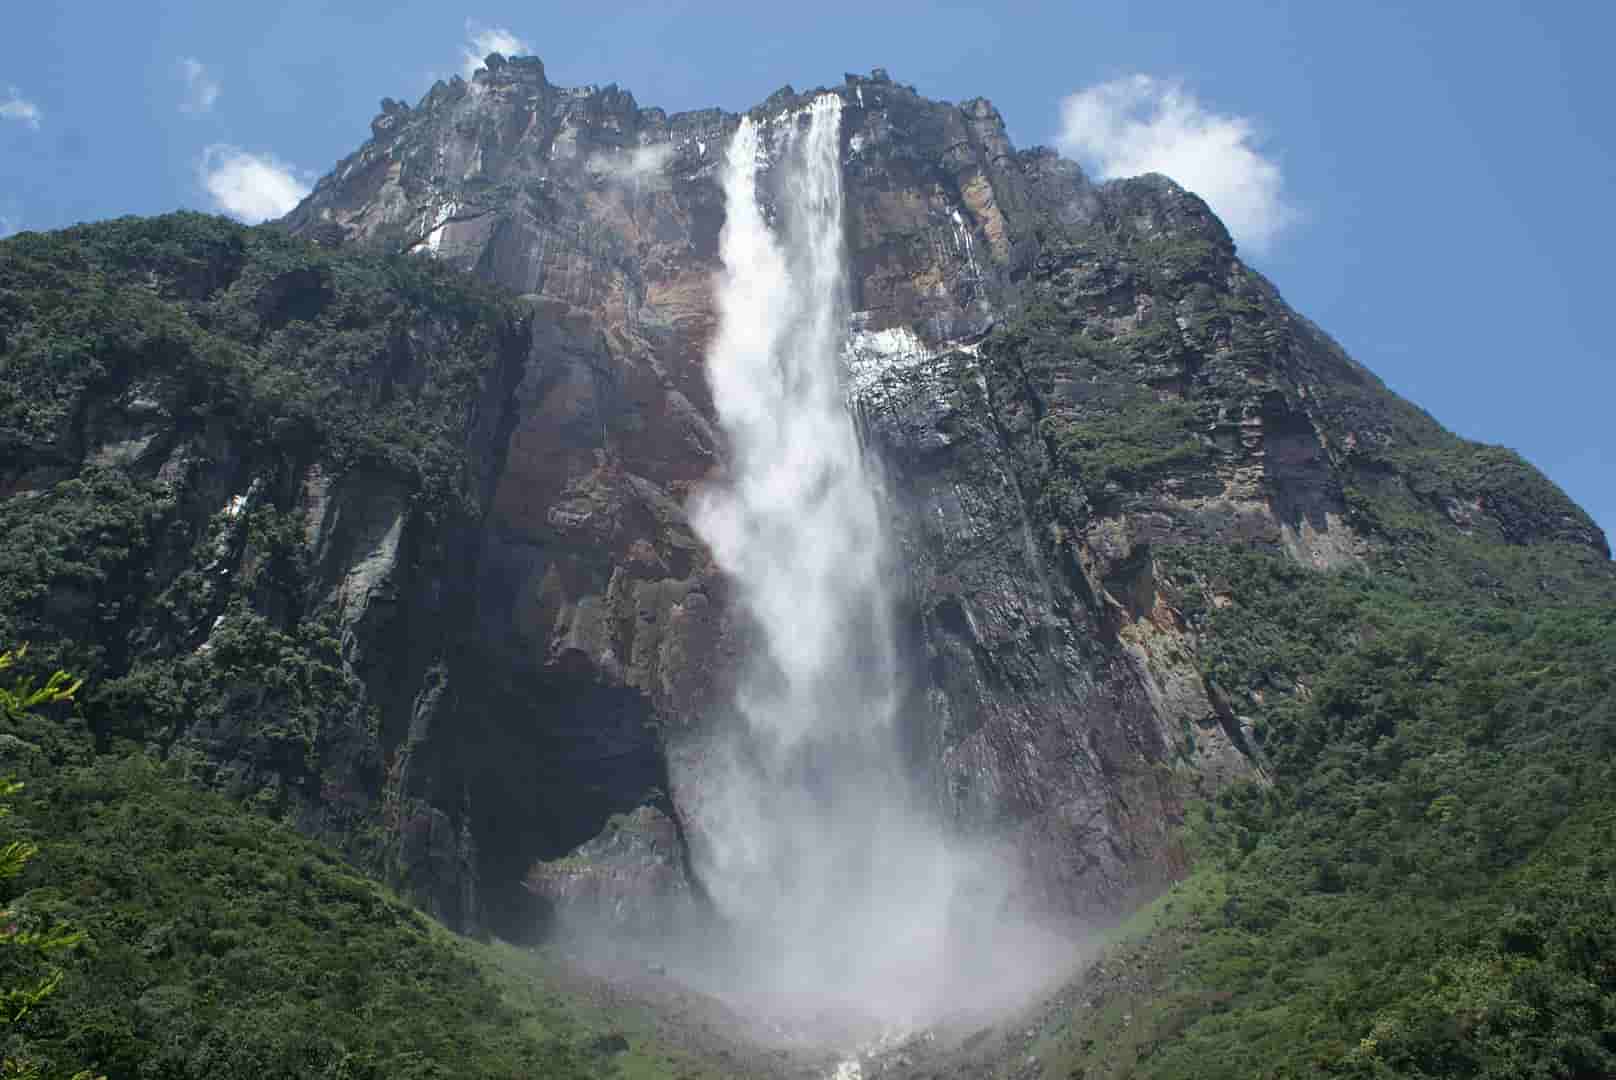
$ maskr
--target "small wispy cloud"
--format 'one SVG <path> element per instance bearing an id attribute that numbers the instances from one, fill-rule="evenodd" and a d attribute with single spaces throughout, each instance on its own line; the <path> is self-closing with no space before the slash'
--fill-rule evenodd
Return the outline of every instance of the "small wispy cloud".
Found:
<path id="1" fill-rule="evenodd" d="M 20 223 L 18 220 L 8 216 L 0 215 L 0 238 L 4 238 L 12 235 L 20 230 Z"/>
<path id="2" fill-rule="evenodd" d="M 592 156 L 585 165 L 590 171 L 619 183 L 637 183 L 659 176 L 673 156 L 674 148 L 670 143 L 659 143 L 637 147 L 621 153 L 599 154 Z"/>
<path id="3" fill-rule="evenodd" d="M 19 121 L 36 130 L 40 128 L 43 114 L 34 102 L 24 99 L 17 87 L 9 87 L 7 99 L 0 101 L 0 118 Z"/>
<path id="4" fill-rule="evenodd" d="M 213 144 L 206 148 L 198 164 L 199 181 L 217 208 L 248 223 L 256 223 L 285 215 L 310 192 L 309 186 L 299 179 L 294 169 L 269 154 L 254 154 L 226 144 Z"/>
<path id="5" fill-rule="evenodd" d="M 507 57 L 533 54 L 533 46 L 506 28 L 484 26 L 469 18 L 465 22 L 466 41 L 462 49 L 463 75 L 469 80 L 477 69 L 483 66 L 483 61 L 488 54 L 496 52 Z"/>
<path id="6" fill-rule="evenodd" d="M 1085 89 L 1066 98 L 1062 104 L 1062 130 L 1057 144 L 1102 180 L 1155 172 L 1164 174 L 1204 198 L 1242 246 L 1260 254 L 1270 251 L 1276 236 L 1300 216 L 1286 197 L 1280 165 L 1260 150 L 1255 126 L 1249 118 L 1214 112 L 1178 83 L 1138 74 Z"/>
<path id="7" fill-rule="evenodd" d="M 210 74 L 202 62 L 192 57 L 183 57 L 178 62 L 176 71 L 185 84 L 185 96 L 180 106 L 181 112 L 194 113 L 204 113 L 211 110 L 221 93 L 221 83 Z"/>

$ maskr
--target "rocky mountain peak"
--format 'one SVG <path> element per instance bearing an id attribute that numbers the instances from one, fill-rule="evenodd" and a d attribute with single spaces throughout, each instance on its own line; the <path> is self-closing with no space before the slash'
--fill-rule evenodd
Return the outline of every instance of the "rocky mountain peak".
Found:
<path id="1" fill-rule="evenodd" d="M 917 663 L 914 740 L 930 749 L 939 795 L 961 821 L 1015 831 L 1042 871 L 1052 906 L 1117 905 L 1173 865 L 1167 828 L 1184 785 L 1134 790 L 1155 763 L 1186 761 L 1191 788 L 1254 769 L 1237 712 L 1184 658 L 1194 653 L 1152 556 L 1163 545 L 1256 544 L 1318 568 L 1363 564 L 1387 539 L 1389 505 L 1432 508 L 1448 526 L 1529 543 L 1564 540 L 1603 553 L 1597 529 L 1558 493 L 1519 509 L 1468 463 L 1472 451 L 1387 392 L 1238 259 L 1231 236 L 1201 199 L 1159 174 L 1093 185 L 1078 166 L 1043 147 L 1017 151 L 990 101 L 933 102 L 879 69 L 804 93 L 785 85 L 748 113 L 759 125 L 781 123 L 822 93 L 840 95 L 850 311 L 845 357 L 850 389 L 872 447 L 889 461 L 907 570 L 909 646 Z M 285 222 L 294 233 L 340 229 L 350 242 L 447 262 L 507 288 L 534 305 L 533 344 L 485 540 L 481 634 L 508 670 L 499 708 L 513 709 L 560 675 L 625 692 L 662 726 L 658 755 L 695 753 L 677 731 L 700 732 L 722 710 L 734 624 L 718 579 L 683 518 L 686 499 L 723 461 L 702 364 L 716 321 L 712 287 L 724 207 L 715 172 L 740 116 L 717 109 L 668 114 L 615 87 L 554 88 L 537 60 L 492 58 L 470 83 L 438 84 L 415 109 L 384 106 L 375 137 L 328 176 Z M 1456 464 L 1438 480 L 1408 470 L 1431 453 Z"/>
<path id="2" fill-rule="evenodd" d="M 619 86 L 554 87 L 538 59 L 492 57 L 471 79 L 439 82 L 413 106 L 384 99 L 367 142 L 338 163 L 282 225 L 321 247 L 217 235 L 189 220 L 156 225 L 161 301 L 270 371 L 309 354 L 306 334 L 336 341 L 300 375 L 415 447 L 421 433 L 401 416 L 428 415 L 430 469 L 375 450 L 265 390 L 252 431 L 185 396 L 207 380 L 118 360 L 103 383 L 52 383 L 52 405 L 10 433 L 3 491 L 32 491 L 83 474 L 151 483 L 196 537 L 220 513 L 218 550 L 200 539 L 86 590 L 37 586 L 28 625 L 83 636 L 85 604 L 130 613 L 94 676 L 149 681 L 181 654 L 206 667 L 213 626 L 227 642 L 242 624 L 287 636 L 321 625 L 318 666 L 335 664 L 351 697 L 306 758 L 254 758 L 255 719 L 220 734 L 200 723 L 167 733 L 296 798 L 310 831 L 385 837 L 396 878 L 456 925 L 529 926 L 547 905 L 593 904 L 643 926 L 670 892 L 695 903 L 680 845 L 701 799 L 706 739 L 732 720 L 733 689 L 753 632 L 686 516 L 692 496 L 728 468 L 706 371 L 726 204 L 717 175 L 740 114 L 646 108 Z M 1205 202 L 1161 176 L 1096 183 L 1049 149 L 1016 149 L 990 101 L 934 102 L 879 70 L 803 94 L 787 86 L 747 114 L 760 129 L 758 200 L 768 203 L 786 127 L 820 94 L 839 96 L 847 393 L 866 451 L 881 458 L 899 566 L 903 741 L 941 815 L 959 830 L 996 837 L 1026 860 L 1029 905 L 1062 916 L 1122 911 L 1177 872 L 1182 802 L 1263 770 L 1250 727 L 1257 700 L 1207 674 L 1183 592 L 1194 552 L 1253 551 L 1315 571 L 1449 565 L 1475 588 L 1550 597 L 1609 587 L 1606 540 L 1585 513 L 1513 453 L 1460 440 L 1380 384 L 1248 267 Z M 279 591 L 184 583 L 250 580 L 255 550 L 231 520 L 272 511 L 290 583 Z M 183 631 L 115 590 L 138 579 L 152 595 L 185 584 Z"/>

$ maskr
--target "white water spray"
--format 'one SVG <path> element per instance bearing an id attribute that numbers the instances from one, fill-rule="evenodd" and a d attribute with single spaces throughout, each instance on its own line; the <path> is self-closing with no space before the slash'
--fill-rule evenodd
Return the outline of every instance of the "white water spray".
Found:
<path id="1" fill-rule="evenodd" d="M 720 912 L 736 927 L 736 959 L 718 964 L 715 987 L 752 1006 L 869 1032 L 918 1025 L 949 1012 L 974 1011 L 1031 988 L 1050 956 L 1031 957 L 1002 932 L 1009 874 L 1000 863 L 948 839 L 931 808 L 912 791 L 898 744 L 897 716 L 902 696 L 893 625 L 892 571 L 879 474 L 866 460 L 847 402 L 840 360 L 847 324 L 840 157 L 841 98 L 825 94 L 803 112 L 762 126 L 744 118 L 729 147 L 722 180 L 727 214 L 720 242 L 719 331 L 706 359 L 715 405 L 733 452 L 728 480 L 695 500 L 691 515 L 754 623 L 759 644 L 736 700 L 745 730 L 717 743 L 688 781 L 694 866 Z M 770 223 L 760 201 L 760 176 L 777 211 Z"/>

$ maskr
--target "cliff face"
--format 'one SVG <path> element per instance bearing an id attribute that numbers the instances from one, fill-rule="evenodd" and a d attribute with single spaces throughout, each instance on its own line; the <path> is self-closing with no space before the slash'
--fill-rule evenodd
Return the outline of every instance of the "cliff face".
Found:
<path id="1" fill-rule="evenodd" d="M 451 705 L 460 631 L 472 614 L 459 575 L 475 564 L 481 520 L 509 440 L 510 402 L 529 344 L 525 317 L 471 278 L 431 265 L 325 253 L 271 230 L 247 230 L 219 219 L 180 215 L 20 236 L 0 250 L 0 363 L 0 638 L 33 645 L 32 660 L 86 673 L 86 710 L 102 750 L 134 742 L 167 756 L 190 776 L 236 795 L 334 845 L 372 870 L 416 886 L 445 920 L 466 925 L 478 910 L 473 837 L 464 817 L 465 781 L 433 741 L 436 718 Z"/>
<path id="2" fill-rule="evenodd" d="M 1107 203 L 1068 162 L 1015 153 L 991 104 L 935 104 L 877 74 L 842 87 L 852 317 L 848 364 L 869 439 L 888 461 L 909 581 L 905 614 L 915 684 L 909 711 L 916 762 L 935 773 L 937 795 L 964 828 L 1014 833 L 1044 889 L 1039 901 L 1062 912 L 1118 906 L 1174 869 L 1168 832 L 1191 778 L 1245 772 L 1236 722 L 1219 720 L 1168 620 L 1149 600 L 1119 618 L 1085 576 L 1092 545 L 1054 529 L 1040 490 L 1049 478 L 1040 390 L 987 367 L 981 349 L 1006 351 L 988 331 L 1015 309 L 1059 239 L 1100 229 Z M 295 233 L 401 248 L 474 271 L 532 300 L 536 336 L 504 472 L 497 483 L 479 577 L 479 636 L 498 662 L 483 706 L 568 735 L 577 751 L 567 771 L 596 769 L 622 784 L 602 710 L 586 708 L 582 724 L 564 719 L 578 697 L 621 692 L 629 728 L 655 720 L 658 753 L 699 757 L 701 732 L 722 713 L 743 643 L 711 567 L 690 534 L 681 510 L 690 492 L 721 460 L 700 359 L 715 322 L 711 289 L 723 209 L 714 174 L 735 117 L 709 112 L 668 117 L 615 89 L 571 91 L 550 87 L 537 60 L 495 61 L 470 84 L 438 87 L 414 111 L 386 104 L 372 142 L 337 168 L 286 222 Z M 549 750 L 473 786 L 480 792 L 532 789 L 555 758 Z M 533 879 L 548 896 L 576 893 L 579 883 L 542 868 Z M 1103 536 L 1105 558 L 1138 564 L 1125 536 Z M 785 114 L 807 100 L 785 89 L 759 110 Z M 619 874 L 573 857 L 571 877 Z M 1187 723 L 1205 730 L 1185 770 Z M 1263 500 L 1247 496 L 1242 513 L 1262 517 Z M 674 809 L 700 792 L 673 790 Z"/>
<path id="3" fill-rule="evenodd" d="M 1572 544 L 1597 563 L 1605 542 L 1586 516 L 1511 455 L 1464 445 L 1388 392 L 1239 262 L 1228 235 L 1200 200 L 1158 176 L 1097 187 L 1049 151 L 1016 151 L 989 102 L 930 102 L 879 72 L 841 85 L 852 314 L 847 355 L 853 398 L 870 444 L 885 462 L 905 568 L 904 621 L 911 670 L 910 747 L 959 827 L 1012 836 L 1040 888 L 1036 902 L 1063 913 L 1119 910 L 1178 869 L 1171 833 L 1184 797 L 1258 769 L 1236 703 L 1199 672 L 1194 641 L 1152 556 L 1164 544 L 1256 544 L 1322 569 L 1364 562 L 1393 541 L 1388 506 L 1424 523 L 1519 544 Z M 488 852 L 494 831 L 509 861 L 484 876 L 591 841 L 563 864 L 537 866 L 529 884 L 551 899 L 667 888 L 678 847 L 659 825 L 618 858 L 584 813 L 548 846 L 517 840 L 548 807 L 512 794 L 597 777 L 611 801 L 636 798 L 619 762 L 699 755 L 701 730 L 720 720 L 744 642 L 719 581 L 683 517 L 686 498 L 722 461 L 701 360 L 715 321 L 712 287 L 723 208 L 715 173 L 736 117 L 713 111 L 668 115 L 615 88 L 553 88 L 538 60 L 492 58 L 470 83 L 440 84 L 414 109 L 386 101 L 370 142 L 341 164 L 285 222 L 298 235 L 413 252 L 470 271 L 524 296 L 535 310 L 533 341 L 476 574 L 481 708 L 510 716 L 512 744 L 474 783 L 473 831 Z M 1423 456 L 1440 452 L 1458 461 L 1491 454 L 1512 477 L 1488 491 L 1468 466 L 1436 479 Z M 756 111 L 782 117 L 809 100 L 785 87 Z M 672 790 L 669 815 L 699 792 Z"/>
<path id="4" fill-rule="evenodd" d="M 0 474 L 6 519 L 48 532 L 51 507 L 116 507 L 73 525 L 81 566 L 18 565 L 5 601 L 7 635 L 96 643 L 75 658 L 109 685 L 103 716 L 138 715 L 121 734 L 188 757 L 213 781 L 249 793 L 409 887 L 451 924 L 521 933 L 548 904 L 588 904 L 628 923 L 656 917 L 659 899 L 700 889 L 685 870 L 682 808 L 700 797 L 702 735 L 725 720 L 747 633 L 684 513 L 689 494 L 723 465 L 701 358 L 716 323 L 712 287 L 724 210 L 715 173 L 737 116 L 642 109 L 621 89 L 551 87 L 538 60 L 492 57 L 471 83 L 439 84 L 414 108 L 385 101 L 369 142 L 326 177 L 283 226 L 331 253 L 213 223 L 166 255 L 159 240 L 119 242 L 118 300 L 132 325 L 170 327 L 144 344 L 91 340 L 81 377 L 53 383 L 48 303 L 4 307 L 0 350 L 20 373 Z M 906 745 L 960 829 L 1009 837 L 1028 864 L 1036 905 L 1069 916 L 1115 914 L 1181 869 L 1173 832 L 1186 798 L 1263 769 L 1237 691 L 1206 676 L 1169 567 L 1173 551 L 1204 545 L 1261 546 L 1321 570 L 1436 560 L 1496 591 L 1610 588 L 1605 540 L 1584 513 L 1512 453 L 1460 441 L 1385 389 L 1239 261 L 1228 235 L 1199 199 L 1158 176 L 1097 186 L 1047 150 L 1015 151 L 990 103 L 932 103 L 878 72 L 840 85 L 852 313 L 846 359 L 861 430 L 884 464 L 905 571 L 900 612 L 910 677 Z M 50 294 L 47 252 L 30 264 L 10 240 L 5 273 Z M 465 270 L 517 298 L 438 301 L 456 291 Z M 808 98 L 785 88 L 757 111 L 786 118 Z M 352 252 L 410 252 L 403 266 Z"/>

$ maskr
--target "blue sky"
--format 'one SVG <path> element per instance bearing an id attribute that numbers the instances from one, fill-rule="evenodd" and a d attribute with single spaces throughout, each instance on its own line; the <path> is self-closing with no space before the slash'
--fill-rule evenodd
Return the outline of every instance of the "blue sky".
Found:
<path id="1" fill-rule="evenodd" d="M 787 81 L 802 90 L 880 65 L 929 96 L 957 100 L 984 94 L 999 106 L 1018 145 L 1061 144 L 1097 173 L 1165 162 L 1190 173 L 1236 232 L 1249 259 L 1360 360 L 1455 431 L 1523 451 L 1616 535 L 1616 390 L 1611 257 L 1616 254 L 1616 84 L 1609 53 L 1616 36 L 1616 5 L 1473 3 L 1105 3 L 519 4 L 493 0 L 468 7 L 416 0 L 343 4 L 303 0 L 258 5 L 63 3 L 9 10 L 0 47 L 0 232 L 184 207 L 266 214 L 356 148 L 383 95 L 415 102 L 436 77 L 460 72 L 468 37 L 501 31 L 530 45 L 558 84 L 618 82 L 648 106 L 746 108 Z"/>

